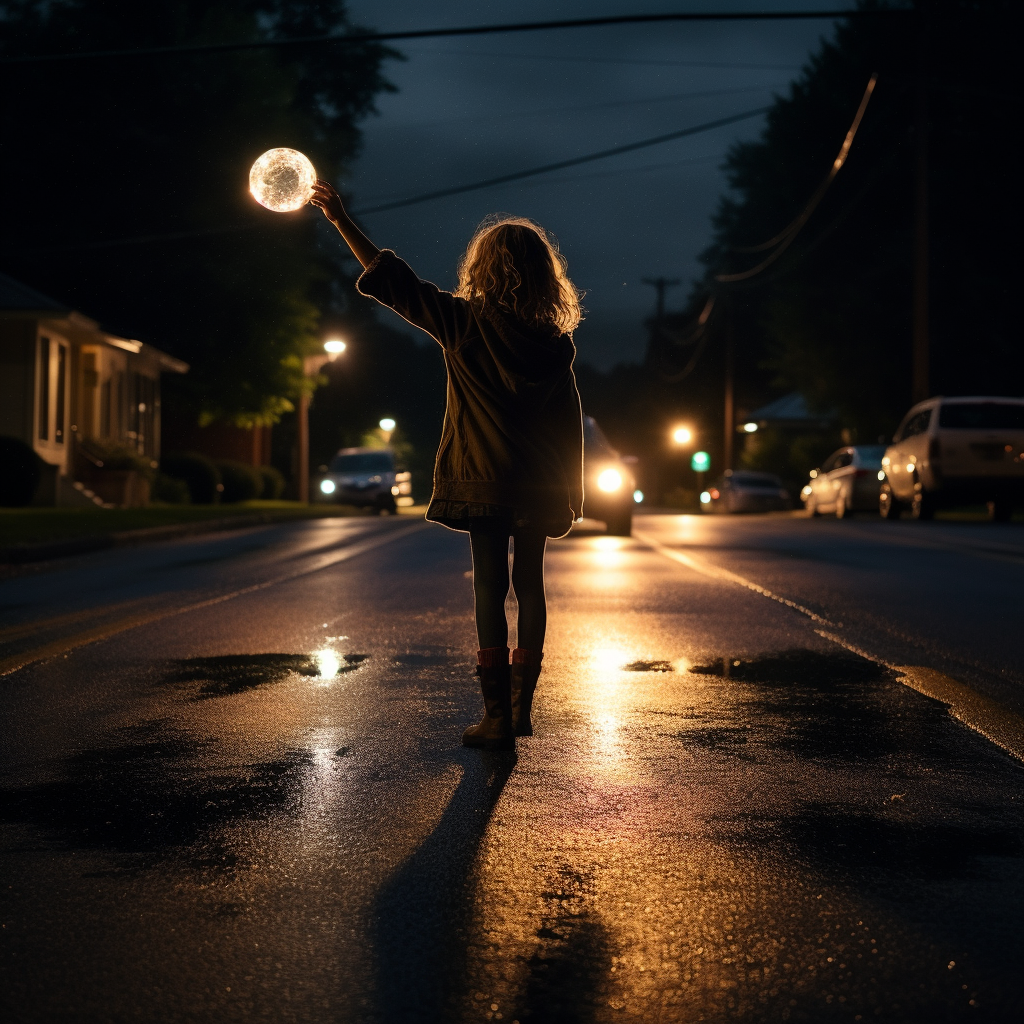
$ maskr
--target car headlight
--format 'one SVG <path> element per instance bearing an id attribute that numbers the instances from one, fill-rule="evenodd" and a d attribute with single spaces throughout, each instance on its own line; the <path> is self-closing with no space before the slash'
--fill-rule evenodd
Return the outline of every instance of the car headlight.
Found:
<path id="1" fill-rule="evenodd" d="M 614 469 L 609 468 L 600 473 L 597 482 L 599 489 L 605 492 L 613 492 L 618 490 L 622 487 L 623 479 L 621 473 Z"/>
<path id="2" fill-rule="evenodd" d="M 336 486 L 333 480 L 326 479 L 320 482 L 320 489 L 323 494 L 332 494 L 336 491 Z"/>

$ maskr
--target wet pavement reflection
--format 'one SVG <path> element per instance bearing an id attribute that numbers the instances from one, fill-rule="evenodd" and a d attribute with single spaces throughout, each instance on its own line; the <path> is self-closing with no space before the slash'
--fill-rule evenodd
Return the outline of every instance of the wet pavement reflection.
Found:
<path id="1" fill-rule="evenodd" d="M 462 749 L 458 737 L 479 710 L 472 668 L 472 599 L 464 538 L 441 530 L 423 532 L 391 550 L 179 620 L 139 630 L 6 677 L 0 832 L 7 892 L 0 1003 L 16 1021 L 275 1022 L 677 1022 L 1015 1021 L 1024 891 L 1024 766 L 952 720 L 944 705 L 907 689 L 890 670 L 824 640 L 809 619 L 739 588 L 692 573 L 632 539 L 583 536 L 552 544 L 549 562 L 550 638 L 535 709 L 536 734 L 509 756 Z"/>

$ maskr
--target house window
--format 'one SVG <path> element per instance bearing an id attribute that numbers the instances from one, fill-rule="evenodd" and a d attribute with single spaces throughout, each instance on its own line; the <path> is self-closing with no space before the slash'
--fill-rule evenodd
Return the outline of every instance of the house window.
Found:
<path id="1" fill-rule="evenodd" d="M 55 413 L 55 441 L 60 444 L 65 442 L 66 400 L 67 347 L 58 343 L 57 348 L 57 371 Z"/>
<path id="2" fill-rule="evenodd" d="M 49 440 L 50 404 L 50 353 L 51 343 L 49 338 L 41 337 L 39 343 L 38 378 L 39 386 L 38 417 L 38 436 L 40 440 Z"/>

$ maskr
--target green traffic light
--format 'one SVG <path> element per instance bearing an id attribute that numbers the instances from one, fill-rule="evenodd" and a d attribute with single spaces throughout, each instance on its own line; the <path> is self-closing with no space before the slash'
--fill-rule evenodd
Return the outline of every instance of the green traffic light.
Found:
<path id="1" fill-rule="evenodd" d="M 710 457 L 708 453 L 704 451 L 698 451 L 693 454 L 691 460 L 691 469 L 697 472 L 706 472 L 710 467 Z"/>

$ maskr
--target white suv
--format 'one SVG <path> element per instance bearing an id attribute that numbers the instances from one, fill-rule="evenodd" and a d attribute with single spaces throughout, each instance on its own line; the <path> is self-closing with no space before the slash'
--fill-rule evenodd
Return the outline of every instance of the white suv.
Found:
<path id="1" fill-rule="evenodd" d="M 916 519 L 930 519 L 942 505 L 988 502 L 994 520 L 1009 520 L 1014 506 L 1024 503 L 1024 398 L 970 397 L 945 398 L 937 397 L 915 405 L 906 415 L 882 458 L 880 512 L 884 518 L 897 518 L 908 506 Z"/>

